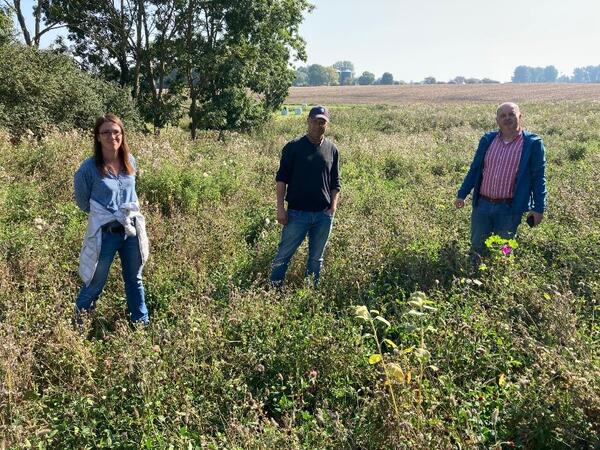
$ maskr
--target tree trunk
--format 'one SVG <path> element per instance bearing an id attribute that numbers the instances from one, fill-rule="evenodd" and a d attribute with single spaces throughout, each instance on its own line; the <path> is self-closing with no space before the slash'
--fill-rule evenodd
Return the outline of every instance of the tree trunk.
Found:
<path id="1" fill-rule="evenodd" d="M 13 2 L 18 21 L 26 44 L 28 46 L 32 48 L 33 44 L 22 12 L 20 0 L 15 0 Z"/>
<path id="2" fill-rule="evenodd" d="M 191 119 L 190 130 L 192 141 L 197 139 L 198 120 L 197 122 L 197 95 L 196 90 L 192 87 L 190 90 L 191 103 L 189 113 Z M 188 79 L 191 79 L 191 75 L 188 75 Z M 192 84 L 190 81 L 189 83 L 190 87 Z"/>
<path id="3" fill-rule="evenodd" d="M 142 34 L 142 30 L 144 13 L 144 0 L 138 0 L 137 4 L 136 27 L 136 50 L 135 48 L 136 60 L 135 67 L 133 96 L 135 100 L 139 97 L 141 88 L 141 62 L 143 50 Z"/>

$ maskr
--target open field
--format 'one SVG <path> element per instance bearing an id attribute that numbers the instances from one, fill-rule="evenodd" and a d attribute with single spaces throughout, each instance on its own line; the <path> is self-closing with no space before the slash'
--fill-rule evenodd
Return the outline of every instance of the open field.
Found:
<path id="1" fill-rule="evenodd" d="M 281 231 L 275 220 L 274 174 L 284 142 L 305 132 L 305 117 L 280 117 L 251 135 L 229 135 L 222 143 L 209 134 L 192 143 L 184 130 L 167 128 L 160 136 L 127 134 L 139 167 L 137 187 L 148 227 L 152 253 L 143 273 L 152 323 L 148 329 L 133 328 L 128 322 L 118 259 L 94 314 L 86 320 L 83 334 L 70 325 L 79 283 L 76 264 L 87 217 L 73 204 L 72 174 L 91 150 L 91 136 L 82 132 L 55 133 L 39 141 L 26 137 L 13 146 L 6 131 L 0 131 L 0 449 L 316 449 L 599 450 L 600 442 L 600 104 L 588 102 L 530 102 L 525 109 L 527 127 L 544 137 L 548 162 L 549 207 L 540 228 L 522 227 L 512 258 L 495 251 L 481 271 L 470 273 L 468 246 L 470 204 L 458 211 L 451 204 L 482 133 L 494 127 L 493 98 L 490 104 L 468 103 L 332 107 L 331 138 L 339 145 L 343 188 L 319 289 L 314 291 L 302 278 L 306 247 L 293 260 L 283 292 L 266 289 L 265 282 Z M 384 318 L 370 322 L 356 317 L 356 307 L 364 305 Z M 373 355 L 381 350 L 389 371 Z"/>
<path id="2" fill-rule="evenodd" d="M 504 101 L 525 102 L 600 101 L 600 84 L 515 84 L 507 83 L 503 84 L 451 85 L 447 84 L 425 85 L 365 86 L 349 86 L 291 87 L 287 102 L 294 104 L 392 104 L 433 103 L 437 104 L 469 102 L 498 104 Z"/>

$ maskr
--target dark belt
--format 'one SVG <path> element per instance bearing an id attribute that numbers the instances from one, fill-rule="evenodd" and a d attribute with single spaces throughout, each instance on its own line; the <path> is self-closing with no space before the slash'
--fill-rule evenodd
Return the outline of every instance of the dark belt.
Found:
<path id="1" fill-rule="evenodd" d="M 125 232 L 124 227 L 121 223 L 117 222 L 112 222 L 102 226 L 102 230 L 109 233 L 120 233 Z"/>
<path id="2" fill-rule="evenodd" d="M 513 200 L 512 198 L 491 198 L 480 194 L 480 198 L 481 198 L 492 204 L 511 204 Z"/>

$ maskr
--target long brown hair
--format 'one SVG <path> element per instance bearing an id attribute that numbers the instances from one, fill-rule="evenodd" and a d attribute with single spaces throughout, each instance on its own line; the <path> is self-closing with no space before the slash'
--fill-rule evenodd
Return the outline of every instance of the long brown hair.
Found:
<path id="1" fill-rule="evenodd" d="M 135 175 L 135 170 L 130 161 L 130 153 L 125 134 L 123 123 L 119 117 L 111 113 L 107 113 L 97 119 L 94 128 L 94 157 L 96 166 L 103 175 L 107 175 L 107 169 L 105 165 L 102 150 L 102 146 L 99 139 L 100 137 L 99 130 L 104 123 L 110 122 L 119 126 L 122 134 L 122 141 L 118 151 L 118 156 L 121 164 L 125 172 L 129 175 Z"/>

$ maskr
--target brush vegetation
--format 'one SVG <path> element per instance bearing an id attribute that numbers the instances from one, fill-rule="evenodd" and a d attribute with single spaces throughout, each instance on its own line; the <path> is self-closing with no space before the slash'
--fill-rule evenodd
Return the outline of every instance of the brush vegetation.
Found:
<path id="1" fill-rule="evenodd" d="M 152 253 L 145 269 L 145 286 L 152 324 L 146 330 L 129 325 L 117 258 L 95 314 L 86 319 L 83 334 L 70 325 L 79 282 L 76 265 L 87 218 L 73 203 L 72 178 L 81 161 L 92 153 L 90 133 L 52 131 L 40 140 L 25 136 L 13 145 L 6 130 L 0 138 L 0 448 L 408 449 L 412 448 L 461 449 L 600 449 L 600 309 L 600 106 L 596 103 L 521 104 L 527 128 L 541 135 L 547 147 L 549 208 L 540 228 L 521 227 L 517 247 L 509 256 L 496 252 L 478 274 L 468 273 L 469 208 L 457 210 L 451 205 L 482 132 L 494 128 L 493 104 L 333 107 L 330 134 L 341 150 L 343 188 L 318 291 L 302 279 L 306 250 L 303 246 L 291 265 L 283 292 L 264 289 L 281 230 L 275 222 L 275 173 L 284 143 L 305 130 L 304 118 L 278 118 L 251 135 L 229 134 L 222 143 L 208 133 L 191 142 L 184 131 L 169 127 L 159 136 L 127 135 L 138 162 L 138 192 L 147 221 Z"/>

